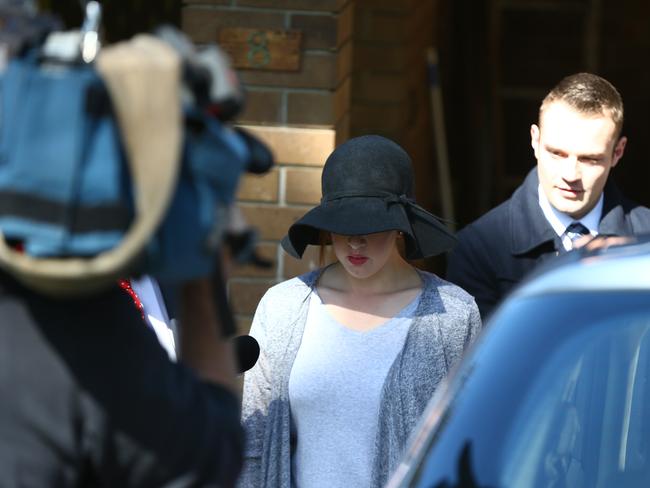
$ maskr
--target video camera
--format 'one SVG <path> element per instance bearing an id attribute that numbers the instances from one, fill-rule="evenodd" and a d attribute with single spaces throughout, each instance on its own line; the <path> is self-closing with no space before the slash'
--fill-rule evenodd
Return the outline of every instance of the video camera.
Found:
<path id="1" fill-rule="evenodd" d="M 228 123 L 241 110 L 244 98 L 237 77 L 223 52 L 216 45 L 197 50 L 181 32 L 167 26 L 152 35 L 139 35 L 129 41 L 100 48 L 99 31 L 101 12 L 98 2 L 88 2 L 83 28 L 72 32 L 52 31 L 55 21 L 26 13 L 19 23 L 5 21 L 4 25 L 24 26 L 3 36 L 10 55 L 0 78 L 2 112 L 0 116 L 0 228 L 0 265 L 26 284 L 47 293 L 61 295 L 88 292 L 120 277 L 138 273 L 151 274 L 163 283 L 175 283 L 209 274 L 227 230 L 238 182 L 243 172 L 265 173 L 273 164 L 272 154 L 258 139 Z M 0 13 L 5 16 L 20 17 L 14 7 Z"/>

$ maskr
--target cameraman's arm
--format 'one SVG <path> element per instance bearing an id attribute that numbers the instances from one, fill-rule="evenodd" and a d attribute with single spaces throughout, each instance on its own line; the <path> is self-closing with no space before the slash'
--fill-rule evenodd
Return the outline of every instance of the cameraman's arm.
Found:
<path id="1" fill-rule="evenodd" d="M 180 346 L 181 360 L 196 371 L 202 378 L 228 387 L 231 391 L 236 392 L 237 388 L 235 377 L 235 360 L 230 341 L 221 334 L 221 326 L 218 312 L 215 307 L 211 281 L 206 278 L 185 283 L 182 287 L 181 298 L 181 313 Z"/>

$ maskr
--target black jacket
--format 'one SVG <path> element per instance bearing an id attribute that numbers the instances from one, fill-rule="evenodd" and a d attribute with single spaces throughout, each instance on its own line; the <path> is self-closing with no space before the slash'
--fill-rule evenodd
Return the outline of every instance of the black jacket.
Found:
<path id="1" fill-rule="evenodd" d="M 449 256 L 447 272 L 447 279 L 463 288 L 474 296 L 484 320 L 510 290 L 530 271 L 544 261 L 557 255 L 561 247 L 561 241 L 545 217 L 538 203 L 538 177 L 536 168 L 530 172 L 521 186 L 516 189 L 510 198 L 458 232 L 458 244 Z M 650 232 L 650 210 L 623 197 L 611 179 L 605 185 L 603 211 L 599 227 L 599 234 L 618 235 L 638 235 Z"/>
<path id="2" fill-rule="evenodd" d="M 233 486 L 242 462 L 243 434 L 239 420 L 239 401 L 233 394 L 218 385 L 202 381 L 183 364 L 171 362 L 150 328 L 146 327 L 130 297 L 117 286 L 110 290 L 81 298 L 57 299 L 41 296 L 26 289 L 0 271 L 0 487 L 7 487 L 192 487 Z"/>

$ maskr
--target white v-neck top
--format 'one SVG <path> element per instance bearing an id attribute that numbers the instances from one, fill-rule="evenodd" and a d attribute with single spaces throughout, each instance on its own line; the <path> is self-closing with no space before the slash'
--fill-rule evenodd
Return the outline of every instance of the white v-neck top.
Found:
<path id="1" fill-rule="evenodd" d="M 355 331 L 337 322 L 327 310 L 316 292 L 312 292 L 304 334 L 289 379 L 289 395 L 292 419 L 297 432 L 297 448 L 292 458 L 292 476 L 297 488 L 326 488 L 349 487 L 362 488 L 370 486 L 372 478 L 371 468 L 382 389 L 387 373 L 404 344 L 420 294 L 394 317 L 367 332 Z"/>

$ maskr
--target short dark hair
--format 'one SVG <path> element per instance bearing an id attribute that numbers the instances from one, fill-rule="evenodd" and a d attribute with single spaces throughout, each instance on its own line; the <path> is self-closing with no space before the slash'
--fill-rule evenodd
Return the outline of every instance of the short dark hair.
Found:
<path id="1" fill-rule="evenodd" d="M 563 78 L 546 96 L 542 102 L 539 111 L 540 123 L 542 113 L 548 105 L 556 101 L 562 101 L 580 113 L 598 115 L 602 114 L 610 116 L 615 124 L 617 137 L 620 133 L 623 125 L 624 111 L 622 98 L 619 92 L 610 82 L 595 74 L 582 72 L 574 74 Z"/>

